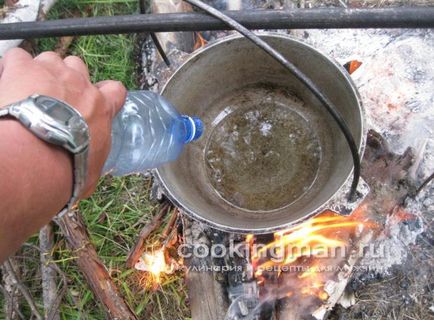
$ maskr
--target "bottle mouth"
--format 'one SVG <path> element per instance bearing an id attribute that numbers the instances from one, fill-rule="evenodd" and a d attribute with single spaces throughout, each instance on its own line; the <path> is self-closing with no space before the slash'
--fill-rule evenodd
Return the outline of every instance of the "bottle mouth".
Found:
<path id="1" fill-rule="evenodd" d="M 192 117 L 184 115 L 182 116 L 186 130 L 186 136 L 184 142 L 186 144 L 192 141 L 194 141 L 198 139 L 202 136 L 204 127 L 202 121 L 197 117 Z"/>

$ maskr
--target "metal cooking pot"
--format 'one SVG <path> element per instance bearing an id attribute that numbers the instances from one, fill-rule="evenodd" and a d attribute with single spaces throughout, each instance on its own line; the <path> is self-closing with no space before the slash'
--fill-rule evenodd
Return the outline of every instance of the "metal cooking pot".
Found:
<path id="1" fill-rule="evenodd" d="M 174 74 L 163 89 L 163 95 L 174 104 L 181 113 L 199 116 L 203 119 L 205 126 L 204 136 L 198 141 L 187 146 L 179 159 L 158 169 L 156 175 L 167 196 L 191 217 L 226 231 L 257 233 L 267 233 L 287 228 L 325 210 L 342 197 L 353 168 L 352 158 L 344 137 L 335 122 L 309 90 L 290 74 L 277 62 L 242 36 L 231 36 L 209 45 L 193 54 Z M 354 85 L 346 71 L 338 64 L 307 44 L 283 35 L 266 34 L 261 37 L 305 73 L 335 105 L 348 124 L 362 154 L 365 141 L 361 101 Z"/>

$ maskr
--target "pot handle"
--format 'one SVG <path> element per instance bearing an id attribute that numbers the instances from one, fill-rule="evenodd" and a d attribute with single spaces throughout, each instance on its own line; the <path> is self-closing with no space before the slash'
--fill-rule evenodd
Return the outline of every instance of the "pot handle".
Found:
<path id="1" fill-rule="evenodd" d="M 329 202 L 326 206 L 327 210 L 329 210 L 335 213 L 343 216 L 347 216 L 352 214 L 360 205 L 369 193 L 370 189 L 369 185 L 365 182 L 363 178 L 360 178 L 356 193 L 355 192 L 354 201 L 349 201 L 347 196 L 351 187 L 351 182 L 349 178 L 345 183 L 338 192 Z"/>

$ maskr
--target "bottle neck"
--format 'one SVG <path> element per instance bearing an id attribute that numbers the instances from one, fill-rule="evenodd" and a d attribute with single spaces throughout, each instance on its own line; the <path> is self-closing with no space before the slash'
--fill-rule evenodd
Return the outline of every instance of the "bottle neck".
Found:
<path id="1" fill-rule="evenodd" d="M 183 114 L 182 119 L 185 129 L 185 133 L 184 143 L 186 144 L 191 142 L 192 141 L 199 139 L 203 132 L 203 126 L 202 121 L 198 118 L 184 115 Z"/>

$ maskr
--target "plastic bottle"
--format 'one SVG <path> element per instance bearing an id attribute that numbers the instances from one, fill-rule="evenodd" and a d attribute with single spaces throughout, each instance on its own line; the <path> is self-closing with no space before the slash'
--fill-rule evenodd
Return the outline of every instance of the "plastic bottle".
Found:
<path id="1" fill-rule="evenodd" d="M 124 106 L 114 119 L 112 129 L 112 147 L 103 169 L 103 174 L 108 173 L 114 176 L 122 176 L 146 171 L 147 169 L 156 168 L 163 164 L 177 159 L 186 144 L 199 138 L 203 131 L 203 124 L 199 118 L 182 115 L 178 113 L 173 105 L 160 95 L 149 91 L 130 91 L 128 95 Z"/>

